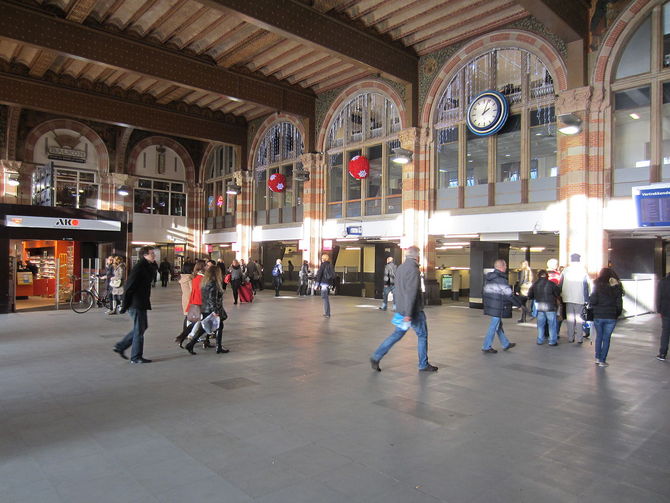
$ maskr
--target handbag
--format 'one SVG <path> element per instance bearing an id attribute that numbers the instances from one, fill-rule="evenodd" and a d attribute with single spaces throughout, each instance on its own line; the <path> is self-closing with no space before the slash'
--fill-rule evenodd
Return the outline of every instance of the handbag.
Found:
<path id="1" fill-rule="evenodd" d="M 110 280 L 110 286 L 113 288 L 117 288 L 121 287 L 122 281 L 122 279 L 120 278 L 114 278 Z"/>
<path id="2" fill-rule="evenodd" d="M 584 321 L 594 321 L 594 315 L 593 308 L 589 307 L 588 304 L 584 304 L 582 309 L 581 316 Z"/>
<path id="3" fill-rule="evenodd" d="M 232 278 L 230 273 L 228 273 L 224 278 L 224 283 L 229 284 L 231 282 L 231 278 Z"/>
<path id="4" fill-rule="evenodd" d="M 188 309 L 187 316 L 187 321 L 193 323 L 201 320 L 201 306 L 196 304 L 191 304 Z"/>

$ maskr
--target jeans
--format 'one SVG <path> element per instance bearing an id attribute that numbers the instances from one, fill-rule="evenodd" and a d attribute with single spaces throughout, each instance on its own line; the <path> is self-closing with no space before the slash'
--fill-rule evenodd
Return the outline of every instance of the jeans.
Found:
<path id="1" fill-rule="evenodd" d="M 482 349 L 486 350 L 491 348 L 496 333 L 498 334 L 501 344 L 503 348 L 507 348 L 511 342 L 506 338 L 503 328 L 502 318 L 498 317 L 491 317 L 491 321 L 484 342 Z"/>
<path id="2" fill-rule="evenodd" d="M 148 327 L 147 311 L 145 310 L 133 308 L 129 308 L 128 312 L 133 320 L 133 329 L 120 341 L 114 346 L 120 351 L 124 351 L 132 345 L 131 354 L 131 362 L 143 358 L 144 333 Z"/>
<path id="3" fill-rule="evenodd" d="M 605 362 L 608 354 L 611 336 L 615 327 L 617 320 L 615 319 L 595 319 L 594 322 L 597 334 L 595 346 L 595 358 L 601 362 Z"/>
<path id="4" fill-rule="evenodd" d="M 583 333 L 582 329 L 583 321 L 581 315 L 583 304 L 570 303 L 566 303 L 567 332 L 568 342 L 574 342 L 576 334 L 578 342 L 583 342 Z"/>
<path id="5" fill-rule="evenodd" d="M 394 285 L 385 285 L 383 291 L 383 300 L 381 308 L 384 310 L 387 310 L 389 293 L 394 293 Z M 395 297 L 394 295 L 393 308 L 395 311 Z"/>
<path id="6" fill-rule="evenodd" d="M 231 285 L 233 293 L 234 304 L 238 304 L 238 291 L 240 287 L 242 282 L 239 278 L 235 280 L 231 280 Z"/>
<path id="7" fill-rule="evenodd" d="M 545 327 L 548 326 L 549 334 L 549 344 L 557 344 L 557 329 L 556 331 L 557 324 L 556 311 L 550 311 L 544 312 L 539 310 L 536 315 L 538 336 L 537 337 L 537 343 L 541 345 L 544 341 Z"/>
<path id="8" fill-rule="evenodd" d="M 331 312 L 330 314 L 329 291 L 329 284 L 325 283 L 321 283 L 321 295 L 323 303 L 324 311 L 324 315 L 330 317 Z"/>
<path id="9" fill-rule="evenodd" d="M 411 322 L 411 328 L 413 328 L 417 336 L 417 344 L 419 363 L 419 369 L 423 369 L 428 366 L 427 347 L 427 342 L 428 332 L 425 314 L 422 310 Z M 372 356 L 372 360 L 380 361 L 396 342 L 397 342 L 408 332 L 396 327 L 395 331 L 381 343 Z"/>
<path id="10" fill-rule="evenodd" d="M 670 339 L 670 318 L 662 317 L 661 322 L 662 320 L 662 327 L 660 340 L 660 344 L 659 355 L 664 356 L 662 357 L 667 357 L 668 348 Z"/>

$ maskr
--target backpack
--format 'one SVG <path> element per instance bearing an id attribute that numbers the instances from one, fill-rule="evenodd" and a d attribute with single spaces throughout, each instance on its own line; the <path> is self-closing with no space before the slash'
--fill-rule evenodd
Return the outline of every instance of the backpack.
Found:
<path id="1" fill-rule="evenodd" d="M 272 276 L 275 277 L 279 277 L 281 273 L 280 270 L 279 265 L 275 265 L 273 268 L 272 272 Z"/>

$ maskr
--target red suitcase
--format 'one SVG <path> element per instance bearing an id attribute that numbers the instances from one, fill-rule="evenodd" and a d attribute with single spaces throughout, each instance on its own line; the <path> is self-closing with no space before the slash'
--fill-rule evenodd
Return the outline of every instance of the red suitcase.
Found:
<path id="1" fill-rule="evenodd" d="M 250 283 L 243 283 L 240 287 L 238 291 L 239 301 L 242 302 L 252 302 L 254 297 L 252 288 Z"/>

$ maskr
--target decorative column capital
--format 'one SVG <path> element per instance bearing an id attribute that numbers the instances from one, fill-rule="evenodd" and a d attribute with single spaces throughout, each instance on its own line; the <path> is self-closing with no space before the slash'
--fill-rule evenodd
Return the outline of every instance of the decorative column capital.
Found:
<path id="1" fill-rule="evenodd" d="M 417 146 L 417 142 L 420 137 L 420 132 L 419 128 L 410 127 L 400 131 L 398 134 L 398 140 L 399 138 L 401 148 L 414 151 Z"/>
<path id="2" fill-rule="evenodd" d="M 586 111 L 589 107 L 592 94 L 592 88 L 589 86 L 585 86 L 568 90 L 561 93 L 557 96 L 555 107 L 557 115 Z"/>
<path id="3" fill-rule="evenodd" d="M 323 153 L 317 152 L 309 152 L 311 153 L 302 154 L 299 158 L 299 162 L 302 162 L 303 168 L 309 170 L 317 167 L 323 164 L 325 157 Z"/>

